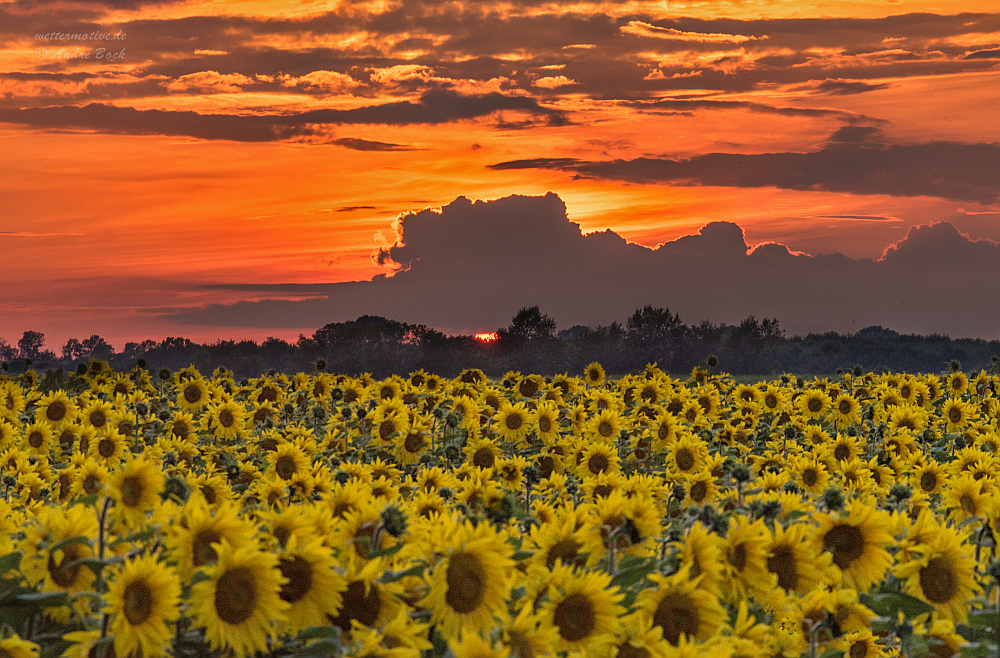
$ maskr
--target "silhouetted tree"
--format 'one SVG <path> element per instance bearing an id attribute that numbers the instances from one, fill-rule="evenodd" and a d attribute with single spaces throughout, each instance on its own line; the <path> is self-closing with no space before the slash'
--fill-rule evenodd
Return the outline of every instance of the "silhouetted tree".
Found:
<path id="1" fill-rule="evenodd" d="M 516 314 L 507 328 L 502 328 L 497 331 L 498 337 L 501 342 L 518 343 L 526 341 L 542 339 L 551 339 L 555 338 L 556 321 L 548 315 L 542 314 L 538 305 L 530 307 L 523 307 Z"/>
<path id="2" fill-rule="evenodd" d="M 17 358 L 18 354 L 18 350 L 4 339 L 0 337 L 0 360 L 5 361 L 10 361 Z"/>
<path id="3" fill-rule="evenodd" d="M 30 358 L 35 361 L 46 361 L 53 360 L 56 356 L 54 352 L 44 349 L 45 338 L 43 332 L 31 331 L 25 331 L 22 337 L 18 342 L 18 354 L 19 358 L 26 359 Z"/>
<path id="4" fill-rule="evenodd" d="M 671 314 L 668 308 L 655 308 L 650 305 L 644 307 L 636 310 L 626 321 L 626 329 L 630 339 L 646 343 L 669 342 L 686 334 L 686 326 L 682 323 L 678 313 Z"/>

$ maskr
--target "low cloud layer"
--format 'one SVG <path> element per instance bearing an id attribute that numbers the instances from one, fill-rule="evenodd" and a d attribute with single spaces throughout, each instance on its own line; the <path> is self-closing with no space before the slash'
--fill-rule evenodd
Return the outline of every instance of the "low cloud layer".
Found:
<path id="1" fill-rule="evenodd" d="M 640 158 L 629 160 L 592 161 L 563 158 L 538 158 L 509 161 L 490 165 L 495 170 L 526 169 L 552 169 L 572 172 L 581 177 L 607 179 L 646 184 L 653 183 L 739 187 L 772 187 L 802 191 L 816 190 L 856 194 L 875 194 L 897 196 L 933 196 L 956 201 L 972 201 L 991 205 L 1000 199 L 1000 145 L 939 142 L 911 145 L 887 145 L 867 142 L 878 131 L 872 127 L 845 126 L 834 133 L 826 147 L 814 152 L 747 154 L 712 153 L 685 160 L 658 158 Z"/>
<path id="2" fill-rule="evenodd" d="M 448 91 L 427 91 L 417 102 L 401 101 L 343 110 L 330 109 L 314 110 L 288 115 L 258 115 L 202 114 L 190 111 L 138 110 L 133 108 L 93 103 L 83 107 L 61 106 L 16 109 L 0 108 L 0 121 L 40 128 L 76 128 L 116 134 L 146 135 L 153 134 L 251 142 L 272 141 L 325 134 L 325 125 L 354 124 L 383 124 L 387 125 L 438 124 L 486 116 L 503 111 L 523 112 L 541 118 L 545 123 L 556 125 L 566 123 L 563 113 L 543 107 L 533 99 L 521 96 L 507 96 L 498 93 L 463 95 Z M 403 146 L 355 139 L 333 141 L 358 150 L 400 150 Z"/>
<path id="3" fill-rule="evenodd" d="M 376 253 L 380 262 L 397 266 L 398 272 L 369 281 L 307 286 L 310 293 L 324 296 L 300 301 L 265 300 L 193 309 L 164 316 L 190 325 L 216 325 L 273 328 L 313 326 L 375 314 L 463 333 L 505 326 L 519 307 L 537 304 L 564 328 L 577 324 L 598 325 L 622 320 L 646 303 L 671 308 L 689 325 L 708 320 L 735 323 L 750 315 L 777 318 L 789 334 L 831 331 L 852 332 L 870 325 L 882 325 L 904 333 L 941 333 L 956 337 L 1000 338 L 1000 310 L 992 301 L 1000 295 L 1000 247 L 995 242 L 970 240 L 947 221 L 915 227 L 900 241 L 887 247 L 879 261 L 842 256 L 793 254 L 782 244 L 765 244 L 749 249 L 740 226 L 726 222 L 708 223 L 699 233 L 662 244 L 656 250 L 629 243 L 611 230 L 585 235 L 567 216 L 565 204 L 554 192 L 541 197 L 512 196 L 492 201 L 472 201 L 462 196 L 438 211 L 428 209 L 401 217 L 396 244 Z M 245 284 L 232 288 L 287 293 L 286 287 Z"/>

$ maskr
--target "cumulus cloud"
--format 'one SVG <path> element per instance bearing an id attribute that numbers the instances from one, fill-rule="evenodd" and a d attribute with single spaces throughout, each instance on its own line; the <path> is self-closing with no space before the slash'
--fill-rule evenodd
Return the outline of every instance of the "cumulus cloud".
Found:
<path id="1" fill-rule="evenodd" d="M 395 242 L 378 249 L 377 258 L 399 269 L 393 276 L 379 275 L 372 280 L 307 287 L 317 298 L 296 301 L 264 300 L 173 312 L 168 318 L 188 324 L 260 327 L 302 327 L 352 319 L 366 313 L 466 332 L 503 327 L 521 306 L 538 304 L 564 327 L 579 324 L 597 325 L 620 321 L 643 304 L 668 307 L 691 325 L 704 319 L 734 323 L 750 315 L 776 317 L 790 334 L 832 330 L 850 332 L 869 325 L 882 325 L 904 332 L 1000 338 L 1000 308 L 990 302 L 1000 291 L 1000 247 L 991 241 L 973 241 L 946 222 L 913 228 L 904 239 L 888 247 L 880 260 L 854 259 L 838 254 L 809 256 L 772 243 L 750 248 L 739 225 L 727 222 L 711 222 L 697 233 L 651 248 L 629 243 L 611 230 L 584 235 L 577 224 L 569 220 L 564 202 L 552 192 L 540 197 L 512 196 L 490 201 L 474 201 L 461 197 L 439 210 L 426 209 L 399 217 Z M 290 294 L 283 286 L 246 286 L 242 289 L 274 294 Z"/>
<path id="2" fill-rule="evenodd" d="M 532 82 L 533 86 L 541 88 L 553 89 L 565 86 L 578 85 L 578 82 L 560 74 L 559 76 L 551 76 L 538 78 Z"/>
<path id="3" fill-rule="evenodd" d="M 204 93 L 230 93 L 241 92 L 243 86 L 255 83 L 254 79 L 237 73 L 231 74 L 221 74 L 216 71 L 204 71 L 181 76 L 175 80 L 163 84 L 168 90 L 177 92 L 196 91 Z"/>

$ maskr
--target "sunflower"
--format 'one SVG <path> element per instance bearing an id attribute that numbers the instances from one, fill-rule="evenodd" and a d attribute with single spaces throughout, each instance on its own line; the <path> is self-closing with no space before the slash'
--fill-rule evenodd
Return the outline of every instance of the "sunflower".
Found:
<path id="1" fill-rule="evenodd" d="M 22 545 L 25 549 L 20 570 L 31 585 L 41 583 L 43 591 L 74 592 L 92 590 L 96 577 L 93 570 L 77 561 L 96 556 L 90 542 L 98 536 L 97 518 L 92 509 L 82 504 L 67 508 L 43 508 L 38 512 L 34 523 L 28 523 L 25 529 L 26 535 Z M 71 542 L 61 547 L 57 547 L 62 541 L 82 537 L 87 541 Z"/>
<path id="2" fill-rule="evenodd" d="M 964 372 L 959 371 L 950 374 L 946 377 L 945 388 L 950 395 L 955 396 L 959 396 L 964 393 L 968 389 L 969 383 L 968 378 Z"/>
<path id="3" fill-rule="evenodd" d="M 110 630 L 114 637 L 116 656 L 139 655 L 150 658 L 155 658 L 168 654 L 172 632 L 166 623 L 176 621 L 180 614 L 179 607 L 181 591 L 180 582 L 170 567 L 150 555 L 143 555 L 126 562 L 118 569 L 108 588 L 106 610 L 111 616 Z"/>
<path id="4" fill-rule="evenodd" d="M 486 469 L 490 469 L 494 468 L 497 462 L 502 457 L 503 452 L 492 440 L 484 438 L 479 438 L 475 439 L 470 439 L 463 451 L 467 463 L 479 468 Z"/>
<path id="5" fill-rule="evenodd" d="M 892 433 L 899 431 L 907 431 L 913 433 L 921 433 L 927 426 L 928 419 L 926 412 L 920 407 L 913 404 L 905 404 L 894 409 L 890 414 L 887 427 Z"/>
<path id="6" fill-rule="evenodd" d="M 845 392 L 838 395 L 832 402 L 832 419 L 837 428 L 843 428 L 855 424 L 860 423 L 861 419 L 860 408 L 860 403 L 851 395 Z"/>
<path id="7" fill-rule="evenodd" d="M 946 421 L 946 431 L 951 432 L 959 432 L 969 426 L 970 421 L 974 413 L 972 407 L 968 404 L 957 398 L 949 398 L 942 406 L 940 410 L 941 418 Z"/>
<path id="8" fill-rule="evenodd" d="M 494 417 L 493 424 L 494 430 L 498 436 L 508 443 L 518 443 L 526 439 L 532 428 L 531 421 L 531 415 L 523 401 L 513 405 L 508 402 L 504 401 Z"/>
<path id="9" fill-rule="evenodd" d="M 805 594 L 821 583 L 832 580 L 831 567 L 831 556 L 827 553 L 817 554 L 808 541 L 805 534 L 807 526 L 800 523 L 793 523 L 786 528 L 779 524 L 774 525 L 774 534 L 768 545 L 767 570 L 777 576 L 777 584 L 783 591 Z"/>
<path id="10" fill-rule="evenodd" d="M 676 647 L 685 637 L 689 640 L 705 640 L 712 636 L 725 621 L 726 613 L 715 596 L 707 591 L 698 587 L 698 581 L 689 579 L 689 571 L 685 568 L 669 577 L 655 572 L 648 577 L 655 585 L 640 591 L 636 599 L 636 604 L 647 623 L 660 628 L 664 639 Z"/>
<path id="11" fill-rule="evenodd" d="M 595 441 L 606 443 L 611 443 L 617 440 L 622 426 L 622 422 L 618 412 L 611 409 L 603 409 L 589 419 L 584 427 L 584 435 Z"/>
<path id="12" fill-rule="evenodd" d="M 48 457 L 51 449 L 53 436 L 51 427 L 45 421 L 37 421 L 25 427 L 23 434 L 23 448 L 29 451 L 30 454 L 35 457 Z"/>
<path id="13" fill-rule="evenodd" d="M 3 417 L 14 421 L 18 421 L 18 416 L 24 409 L 25 405 L 24 396 L 21 387 L 15 382 L 9 380 L 4 382 L 0 382 L 0 413 Z"/>
<path id="14" fill-rule="evenodd" d="M 696 583 L 698 588 L 707 591 L 717 598 L 720 594 L 720 583 L 723 573 L 723 564 L 720 558 L 720 540 L 718 535 L 709 532 L 707 528 L 700 522 L 695 522 L 690 528 L 680 548 L 680 568 L 687 573 L 689 578 Z"/>
<path id="15" fill-rule="evenodd" d="M 667 448 L 667 468 L 670 473 L 677 474 L 693 474 L 704 468 L 708 457 L 708 449 L 704 442 L 689 433 L 683 433 L 671 444 Z"/>
<path id="16" fill-rule="evenodd" d="M 582 454 L 582 458 L 577 469 L 577 474 L 580 479 L 595 476 L 602 473 L 620 473 L 620 460 L 617 453 L 617 449 L 612 445 L 599 442 L 593 442 L 586 446 Z"/>
<path id="17" fill-rule="evenodd" d="M 848 502 L 843 511 L 834 516 L 820 513 L 813 515 L 818 525 L 814 537 L 814 542 L 818 550 L 829 552 L 835 565 L 841 570 L 846 584 L 861 592 L 866 592 L 873 583 L 881 581 L 892 562 L 892 558 L 886 549 L 895 542 L 889 531 L 889 519 L 887 514 L 858 500 Z"/>
<path id="18" fill-rule="evenodd" d="M 81 465 L 77 468 L 72 486 L 72 495 L 77 496 L 88 496 L 97 494 L 110 482 L 110 472 L 104 465 L 90 458 L 86 458 Z"/>
<path id="19" fill-rule="evenodd" d="M 278 445 L 276 450 L 268 454 L 268 467 L 265 473 L 275 475 L 282 480 L 286 481 L 291 480 L 293 476 L 299 473 L 305 473 L 309 471 L 310 460 L 304 451 L 294 443 L 284 442 Z"/>
<path id="20" fill-rule="evenodd" d="M 233 499 L 233 492 L 226 480 L 221 473 L 214 471 L 208 471 L 187 479 L 193 495 L 197 496 L 204 500 L 209 506 L 216 507 Z"/>
<path id="21" fill-rule="evenodd" d="M 135 527 L 143 522 L 147 513 L 153 510 L 160 502 L 160 496 L 165 484 L 165 478 L 160 466 L 143 457 L 136 457 L 129 460 L 110 477 L 110 495 L 116 501 L 115 512 L 128 526 Z"/>
<path id="22" fill-rule="evenodd" d="M 689 476 L 684 483 L 686 496 L 690 500 L 697 505 L 702 505 L 709 504 L 715 500 L 719 491 L 716 481 L 710 470 L 706 468 L 699 471 Z"/>
<path id="23" fill-rule="evenodd" d="M 829 395 L 824 391 L 817 389 L 810 389 L 806 391 L 795 400 L 795 405 L 803 416 L 810 420 L 822 420 L 826 413 L 830 410 L 832 402 Z"/>
<path id="24" fill-rule="evenodd" d="M 559 421 L 559 408 L 555 402 L 547 401 L 543 401 L 538 403 L 534 412 L 529 416 L 529 420 L 534 427 L 539 439 L 546 442 L 551 442 L 559 437 L 560 432 Z"/>
<path id="25" fill-rule="evenodd" d="M 950 509 L 949 516 L 960 522 L 974 516 L 982 516 L 986 506 L 987 497 L 983 494 L 983 480 L 976 480 L 972 474 L 965 474 L 952 480 L 949 487 L 944 492 L 942 496 L 942 505 Z"/>
<path id="26" fill-rule="evenodd" d="M 754 593 L 762 595 L 777 586 L 777 576 L 767 570 L 768 548 L 770 535 L 762 520 L 751 522 L 744 517 L 736 515 L 731 519 L 725 540 L 721 543 L 720 554 L 722 565 L 722 590 L 726 600 L 732 604 L 745 600 L 748 595 Z"/>
<path id="27" fill-rule="evenodd" d="M 0 641 L 0 655 L 4 658 L 38 658 L 41 649 L 39 645 L 33 642 L 21 639 L 17 633 L 14 633 L 9 637 Z"/>
<path id="28" fill-rule="evenodd" d="M 836 462 L 849 461 L 862 455 L 862 445 L 858 437 L 838 433 L 836 440 L 829 447 L 833 458 Z"/>
<path id="29" fill-rule="evenodd" d="M 246 426 L 246 408 L 241 404 L 230 401 L 210 406 L 203 417 L 203 422 L 217 439 L 232 440 L 238 439 Z"/>
<path id="30" fill-rule="evenodd" d="M 371 428 L 373 445 L 391 445 L 400 436 L 408 436 L 410 427 L 410 420 L 408 412 L 401 408 L 391 405 L 383 405 L 375 409 L 371 417 Z"/>
<path id="31" fill-rule="evenodd" d="M 192 413 L 201 411 L 204 406 L 210 401 L 210 394 L 208 384 L 200 377 L 190 379 L 181 381 L 176 385 L 176 403 L 178 408 L 183 412 L 187 412 Z"/>
<path id="32" fill-rule="evenodd" d="M 207 569 L 208 580 L 195 583 L 192 587 L 191 610 L 195 625 L 205 629 L 205 638 L 213 650 L 232 649 L 238 658 L 268 649 L 267 637 L 276 638 L 277 632 L 272 622 L 279 624 L 287 622 L 286 612 L 291 606 L 280 597 L 281 585 L 287 581 L 278 569 L 278 555 L 258 550 L 252 543 L 234 549 L 224 538 L 220 543 L 213 544 L 212 548 L 218 555 L 218 564 Z"/>
<path id="33" fill-rule="evenodd" d="M 358 559 L 354 552 L 347 552 L 344 567 L 344 580 L 346 584 L 341 593 L 341 605 L 337 616 L 327 615 L 327 619 L 331 625 L 339 627 L 344 634 L 350 634 L 353 624 L 359 624 L 371 628 L 381 626 L 398 615 L 405 608 L 402 599 L 403 591 L 399 583 L 384 583 L 379 581 L 389 566 L 381 557 L 364 563 Z"/>
<path id="34" fill-rule="evenodd" d="M 57 389 L 41 397 L 35 404 L 35 421 L 48 423 L 53 429 L 57 431 L 74 422 L 78 413 L 77 408 L 62 389 Z"/>
<path id="35" fill-rule="evenodd" d="M 544 623 L 544 619 L 534 610 L 532 605 L 524 605 L 516 613 L 509 611 L 502 619 L 500 638 L 502 645 L 508 649 L 508 658 L 532 658 L 549 655 L 552 647 L 556 644 L 559 638 L 557 630 L 551 626 Z"/>
<path id="36" fill-rule="evenodd" d="M 649 430 L 653 440 L 652 449 L 657 452 L 661 451 L 669 444 L 677 438 L 678 422 L 674 415 L 661 410 L 650 425 Z"/>
<path id="37" fill-rule="evenodd" d="M 431 609 L 431 623 L 438 625 L 446 638 L 456 638 L 464 631 L 474 632 L 491 628 L 495 616 L 505 609 L 508 592 L 509 572 L 513 564 L 511 547 L 484 522 L 474 528 L 468 521 L 458 525 L 453 521 L 443 531 L 435 548 L 444 555 L 435 565 L 430 578 L 430 586 L 423 603 Z"/>
<path id="38" fill-rule="evenodd" d="M 95 438 L 96 440 L 90 442 L 88 452 L 89 457 L 109 466 L 115 466 L 119 463 L 126 452 L 125 440 L 121 435 L 116 432 L 108 432 Z"/>
<path id="39" fill-rule="evenodd" d="M 590 532 L 590 527 L 585 525 L 587 517 L 586 510 L 569 505 L 556 512 L 556 517 L 546 523 L 540 519 L 541 523 L 532 527 L 530 533 L 530 540 L 535 548 L 529 569 L 541 568 L 550 571 L 559 563 L 574 567 L 595 567 L 604 553 L 604 547 L 599 533 Z"/>
<path id="40" fill-rule="evenodd" d="M 398 435 L 392 451 L 393 455 L 405 466 L 418 463 L 423 455 L 427 453 L 431 446 L 430 429 L 424 420 L 417 418 L 411 424 L 407 431 Z"/>
<path id="41" fill-rule="evenodd" d="M 624 610 L 620 603 L 624 595 L 611 586 L 611 575 L 604 572 L 576 572 L 566 565 L 560 564 L 553 569 L 553 580 L 548 589 L 548 599 L 540 609 L 545 625 L 554 629 L 557 633 L 556 651 L 580 652 L 586 655 L 602 655 L 614 645 Z"/>
<path id="42" fill-rule="evenodd" d="M 108 423 L 112 414 L 113 408 L 108 402 L 100 400 L 94 400 L 84 408 L 80 415 L 84 427 L 91 427 L 97 431 L 102 432 L 106 431 Z"/>
<path id="43" fill-rule="evenodd" d="M 791 460 L 789 466 L 789 474 L 793 477 L 795 482 L 805 490 L 814 495 L 819 495 L 826 489 L 829 478 L 829 472 L 825 463 L 814 453 L 810 455 L 804 455 Z"/>
<path id="44" fill-rule="evenodd" d="M 898 564 L 894 572 L 900 579 L 906 579 L 904 586 L 907 593 L 926 601 L 934 607 L 940 618 L 947 619 L 957 624 L 964 624 L 968 622 L 969 602 L 976 594 L 975 561 L 972 555 L 972 547 L 963 543 L 963 538 L 956 529 L 940 527 L 930 544 L 925 546 L 907 562 Z"/>
<path id="45" fill-rule="evenodd" d="M 599 362 L 591 362 L 586 368 L 584 374 L 584 380 L 588 386 L 599 387 L 605 383 L 606 374 L 604 369 Z"/>
<path id="46" fill-rule="evenodd" d="M 527 461 L 522 455 L 516 455 L 512 457 L 503 457 L 496 461 L 496 476 L 500 481 L 502 486 L 506 489 L 516 492 L 521 490 L 524 486 L 525 482 L 524 469 L 527 465 Z"/>
<path id="47" fill-rule="evenodd" d="M 294 534 L 289 538 L 284 550 L 279 553 L 279 569 L 286 582 L 280 586 L 279 597 L 291 607 L 287 610 L 288 621 L 281 625 L 280 631 L 294 634 L 310 626 L 324 626 L 327 622 L 327 616 L 333 617 L 338 613 L 342 602 L 341 592 L 347 588 L 344 579 L 334 568 L 335 564 L 330 548 L 324 546 L 321 538 L 302 534 Z"/>
<path id="48" fill-rule="evenodd" d="M 236 549 L 255 544 L 256 527 L 237 516 L 236 507 L 231 504 L 224 504 L 214 511 L 202 501 L 195 499 L 188 502 L 181 511 L 180 518 L 173 528 L 172 542 L 175 557 L 182 577 L 187 578 L 198 569 L 206 567 L 217 561 L 218 555 L 215 547 L 223 538 L 231 548 Z"/>

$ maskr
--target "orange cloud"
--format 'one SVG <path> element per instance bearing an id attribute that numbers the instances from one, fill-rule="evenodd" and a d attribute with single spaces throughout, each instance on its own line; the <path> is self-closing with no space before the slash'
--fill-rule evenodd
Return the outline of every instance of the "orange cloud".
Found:
<path id="1" fill-rule="evenodd" d="M 163 84 L 169 91 L 182 92 L 193 91 L 205 93 L 234 93 L 243 91 L 242 87 L 255 83 L 254 79 L 238 73 L 230 74 L 221 74 L 214 70 L 194 73 L 181 76 L 174 80 Z"/>
<path id="2" fill-rule="evenodd" d="M 638 36 L 681 41 L 687 41 L 713 43 L 743 43 L 749 41 L 768 39 L 768 35 L 753 36 L 719 33 L 705 33 L 681 31 L 676 29 L 659 27 L 642 21 L 632 20 L 625 26 L 619 28 L 621 32 Z"/>

